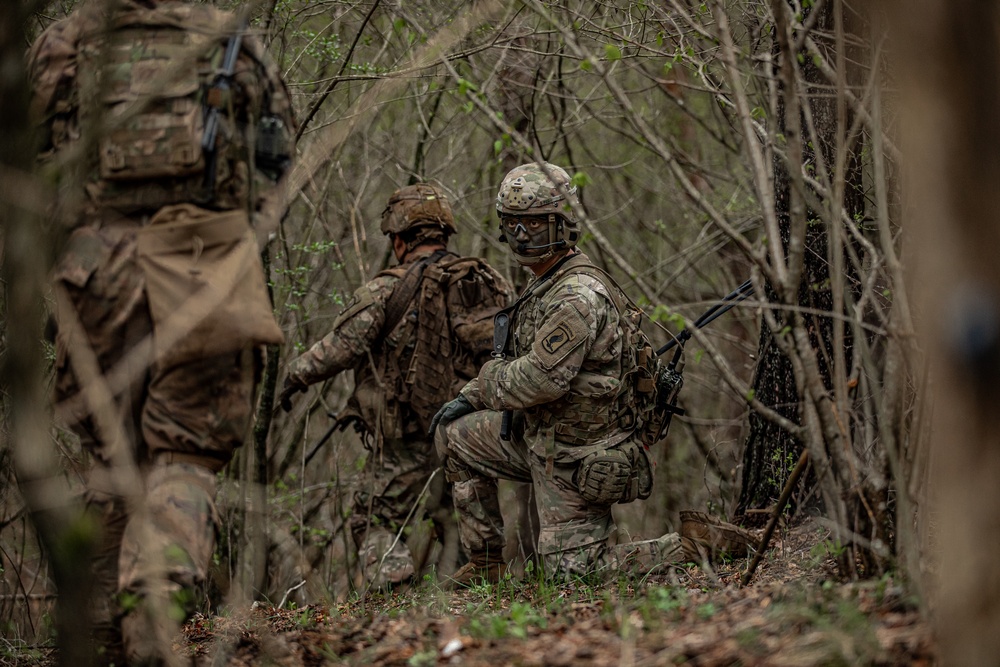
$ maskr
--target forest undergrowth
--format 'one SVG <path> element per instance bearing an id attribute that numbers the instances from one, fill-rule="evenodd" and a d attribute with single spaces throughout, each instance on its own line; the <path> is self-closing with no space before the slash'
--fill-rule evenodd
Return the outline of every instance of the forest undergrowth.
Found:
<path id="1" fill-rule="evenodd" d="M 736 560 L 708 569 L 690 563 L 639 579 L 623 578 L 602 583 L 547 584 L 529 572 L 523 577 L 450 593 L 429 579 L 405 591 L 370 595 L 341 603 L 277 606 L 261 602 L 227 613 L 197 616 L 185 626 L 183 640 L 173 648 L 197 667 L 267 665 L 296 666 L 336 664 L 420 666 L 442 664 L 469 665 L 720 665 L 936 665 L 935 643 L 916 597 L 898 572 L 859 582 L 837 581 L 834 546 L 817 519 L 808 518 L 778 532 L 748 587 L 739 586 L 748 561 Z M 14 651 L 9 646 L 3 664 L 54 665 L 55 651 L 43 647 Z"/>

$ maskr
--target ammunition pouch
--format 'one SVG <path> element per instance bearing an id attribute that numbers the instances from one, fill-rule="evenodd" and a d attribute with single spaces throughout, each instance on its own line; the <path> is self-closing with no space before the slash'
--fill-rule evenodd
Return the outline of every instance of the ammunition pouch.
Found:
<path id="1" fill-rule="evenodd" d="M 599 450 L 588 455 L 581 460 L 574 475 L 574 481 L 581 496 L 589 502 L 600 505 L 610 505 L 616 503 L 627 503 L 649 497 L 652 489 L 652 472 L 645 448 L 642 444 L 634 441 L 628 441 L 615 447 Z"/>

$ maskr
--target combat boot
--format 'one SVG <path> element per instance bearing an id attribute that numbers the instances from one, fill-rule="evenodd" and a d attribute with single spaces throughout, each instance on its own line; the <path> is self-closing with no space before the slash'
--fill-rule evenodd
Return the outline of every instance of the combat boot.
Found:
<path id="1" fill-rule="evenodd" d="M 690 562 L 714 562 L 723 556 L 736 557 L 746 557 L 759 550 L 759 540 L 749 531 L 702 512 L 685 510 L 680 512 L 681 522 L 681 545 L 683 557 Z"/>
<path id="2" fill-rule="evenodd" d="M 497 583 L 506 575 L 508 568 L 501 555 L 501 550 L 496 550 L 492 552 L 473 552 L 469 561 L 448 578 L 443 587 L 447 590 L 458 588 L 464 588 L 485 583 Z"/>

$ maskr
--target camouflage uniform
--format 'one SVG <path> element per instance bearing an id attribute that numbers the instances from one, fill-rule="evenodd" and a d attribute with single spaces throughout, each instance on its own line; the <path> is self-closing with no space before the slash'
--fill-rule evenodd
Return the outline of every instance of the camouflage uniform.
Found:
<path id="1" fill-rule="evenodd" d="M 747 532 L 698 512 L 683 513 L 682 534 L 668 533 L 657 539 L 611 546 L 610 539 L 615 531 L 610 505 L 648 497 L 653 480 L 646 452 L 645 411 L 637 396 L 654 388 L 643 380 L 643 364 L 651 350 L 613 280 L 575 249 L 580 233 L 575 220 L 576 190 L 567 172 L 556 165 L 531 163 L 510 170 L 501 184 L 496 204 L 501 234 L 519 263 L 529 267 L 536 276 L 504 318 L 497 317 L 498 339 L 513 310 L 513 328 L 501 355 L 486 363 L 455 399 L 442 407 L 435 417 L 437 451 L 444 461 L 459 518 L 460 538 L 471 560 L 452 577 L 456 584 L 498 580 L 507 569 L 503 561 L 503 521 L 497 495 L 497 478 L 532 483 L 539 517 L 538 552 L 549 577 L 621 572 L 644 573 L 672 563 L 727 553 L 745 553 L 754 540 Z M 503 435 L 504 411 L 513 416 L 506 440 Z"/>
<path id="2" fill-rule="evenodd" d="M 383 272 L 356 291 L 334 324 L 331 332 L 290 364 L 286 385 L 302 387 L 322 381 L 352 368 L 356 385 L 346 410 L 339 415 L 340 421 L 358 419 L 370 448 L 364 483 L 355 496 L 351 525 L 365 581 L 375 586 L 403 582 L 437 564 L 432 543 L 439 540 L 446 523 L 453 525 L 451 502 L 441 474 L 436 475 L 423 498 L 421 494 L 439 464 L 431 439 L 427 435 L 429 415 L 417 408 L 417 401 L 430 402 L 431 414 L 470 379 L 489 355 L 493 313 L 510 301 L 512 290 L 503 278 L 481 261 L 443 252 L 443 246 L 417 247 L 407 252 L 401 265 Z M 463 301 L 457 289 L 448 291 L 447 313 L 435 313 L 443 319 L 435 325 L 419 319 L 436 315 L 418 307 L 427 290 L 418 289 L 398 324 L 385 332 L 388 302 L 408 274 L 421 262 L 426 262 L 422 280 L 437 284 L 442 271 L 476 277 L 473 295 Z M 432 396 L 423 396 L 416 383 L 433 379 L 441 375 Z M 407 538 L 396 541 L 396 536 L 419 500 L 424 505 L 409 518 Z M 436 335 L 440 337 L 434 352 L 427 351 L 421 343 Z M 448 358 L 444 365 L 437 358 Z"/>
<path id="3" fill-rule="evenodd" d="M 90 412 L 80 407 L 70 421 L 94 461 L 87 478 L 87 502 L 99 516 L 104 529 L 95 571 L 97 635 L 114 642 L 117 607 L 111 596 L 129 600 L 122 623 L 129 660 L 154 660 L 177 617 L 163 615 L 150 599 L 191 611 L 192 594 L 206 579 L 217 531 L 216 475 L 242 443 L 250 425 L 261 344 L 282 341 L 268 298 L 251 221 L 274 204 L 275 180 L 288 167 L 294 126 L 289 97 L 277 70 L 255 38 L 244 37 L 230 96 L 221 101 L 214 188 L 207 185 L 199 134 L 208 102 L 200 97 L 220 64 L 235 17 L 206 5 L 122 0 L 110 10 L 89 2 L 43 32 L 28 54 L 34 91 L 33 108 L 46 135 L 42 164 L 59 172 L 64 191 L 57 213 L 71 232 L 54 271 L 55 288 L 65 295 L 70 309 L 58 313 L 56 399 L 63 405 L 83 405 L 78 363 L 72 363 L 81 344 L 91 347 L 105 379 L 124 370 L 131 381 L 113 397 L 128 443 L 126 468 L 138 467 L 145 490 L 141 499 L 124 498 L 108 435 L 99 430 Z M 266 122 L 278 131 L 284 150 L 251 159 L 257 142 L 254 129 Z M 67 316 L 82 325 L 85 341 L 73 340 Z M 151 339 L 151 354 L 141 352 Z"/>
<path id="4" fill-rule="evenodd" d="M 497 478 L 532 483 L 539 517 L 538 552 L 549 577 L 627 572 L 645 573 L 662 566 L 724 553 L 745 553 L 755 542 L 747 532 L 698 512 L 682 513 L 682 534 L 668 533 L 656 539 L 611 546 L 610 539 L 615 531 L 610 505 L 648 497 L 653 483 L 647 454 L 646 407 L 637 397 L 654 389 L 639 371 L 652 352 L 613 280 L 574 248 L 580 235 L 575 219 L 576 189 L 566 171 L 556 165 L 531 163 L 510 170 L 501 184 L 496 203 L 502 240 L 507 242 L 515 258 L 537 276 L 513 306 L 513 326 L 502 355 L 486 363 L 455 399 L 442 407 L 435 417 L 437 451 L 444 461 L 459 518 L 460 537 L 471 561 L 452 577 L 456 584 L 498 580 L 507 569 L 503 561 L 503 521 L 497 495 Z M 503 435 L 504 411 L 513 416 L 506 440 Z M 496 321 L 499 335 L 511 312 Z"/>
<path id="5" fill-rule="evenodd" d="M 470 552 L 500 553 L 503 547 L 503 526 L 497 496 L 497 478 L 532 483 L 536 495 L 540 524 L 538 549 L 548 573 L 583 574 L 607 568 L 620 569 L 628 559 L 647 569 L 658 563 L 679 560 L 680 538 L 674 532 L 656 540 L 608 548 L 608 541 L 615 529 L 610 503 L 597 505 L 582 498 L 572 477 L 580 460 L 593 452 L 613 447 L 629 439 L 633 431 L 614 421 L 615 398 L 623 376 L 622 326 L 606 286 L 591 276 L 568 269 L 545 293 L 519 303 L 513 336 L 512 359 L 488 361 L 461 393 L 478 410 L 449 424 L 437 442 L 447 460 L 446 472 L 453 488 L 463 546 Z M 502 411 L 513 408 L 520 414 L 509 442 L 498 438 Z M 588 262 L 580 252 L 569 261 L 578 265 Z M 525 288 L 529 293 L 541 279 Z M 576 436 L 587 431 L 586 439 Z"/>

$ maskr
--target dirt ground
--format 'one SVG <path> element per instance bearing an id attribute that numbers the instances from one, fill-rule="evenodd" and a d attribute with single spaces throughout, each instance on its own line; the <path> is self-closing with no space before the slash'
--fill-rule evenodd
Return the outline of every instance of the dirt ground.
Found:
<path id="1" fill-rule="evenodd" d="M 808 520 L 777 536 L 749 587 L 738 585 L 747 561 L 735 561 L 710 571 L 691 565 L 635 580 L 621 580 L 601 585 L 571 584 L 554 586 L 530 578 L 450 593 L 430 582 L 409 591 L 370 597 L 335 606 L 312 605 L 290 610 L 257 605 L 244 613 L 193 619 L 185 628 L 186 645 L 176 647 L 198 665 L 408 665 L 622 665 L 935 665 L 934 644 L 917 603 L 895 577 L 849 583 L 837 582 L 824 531 Z"/>

